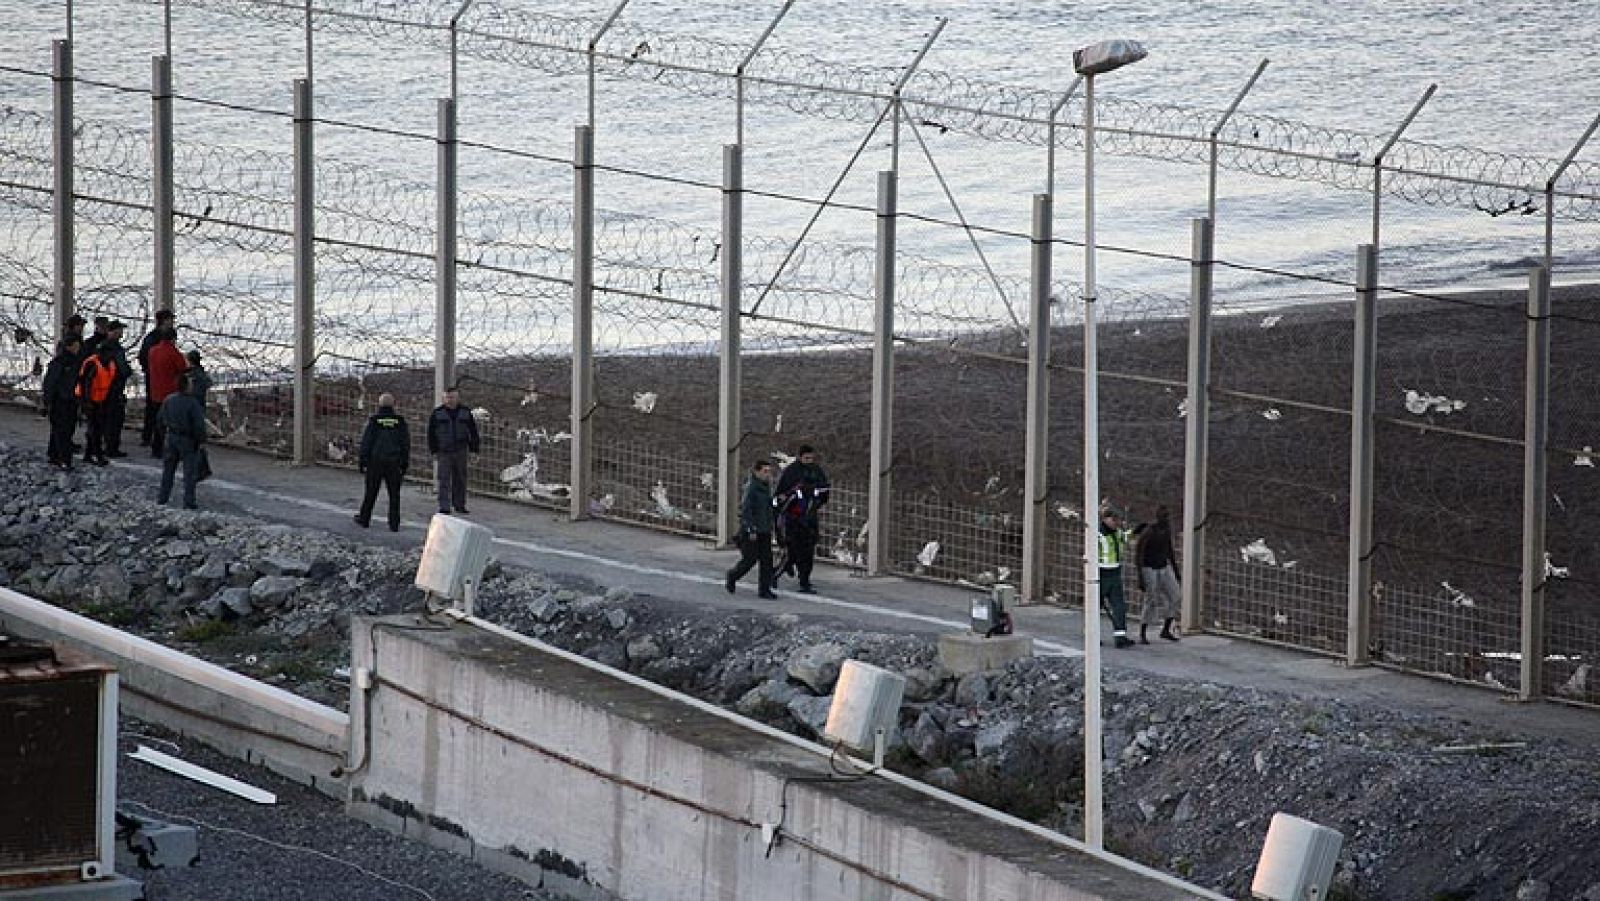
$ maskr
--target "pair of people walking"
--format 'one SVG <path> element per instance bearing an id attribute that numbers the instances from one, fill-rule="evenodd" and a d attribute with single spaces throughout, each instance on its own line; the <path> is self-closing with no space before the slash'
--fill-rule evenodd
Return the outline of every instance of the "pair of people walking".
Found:
<path id="1" fill-rule="evenodd" d="M 1113 508 L 1106 507 L 1101 510 L 1098 547 L 1100 602 L 1112 619 L 1114 645 L 1118 648 L 1128 648 L 1134 645 L 1127 632 L 1127 601 L 1123 578 L 1123 568 L 1128 559 L 1129 542 L 1135 540 L 1133 559 L 1144 604 L 1141 622 L 1139 643 L 1149 644 L 1148 628 L 1158 621 L 1162 622 L 1161 638 L 1173 641 L 1180 640 L 1173 628 L 1179 614 L 1181 593 L 1176 571 L 1169 510 L 1164 506 L 1157 509 L 1155 522 L 1141 523 L 1132 530 L 1124 529 L 1122 516 Z"/>
<path id="2" fill-rule="evenodd" d="M 736 583 L 754 567 L 758 567 L 758 597 L 775 598 L 773 588 L 780 575 L 795 575 L 800 593 L 816 593 L 811 581 L 816 547 L 820 534 L 820 514 L 830 495 L 831 487 L 825 471 L 817 462 L 815 448 L 801 444 L 794 461 L 787 466 L 773 487 L 774 466 L 767 460 L 757 461 L 745 485 L 740 504 L 740 529 L 737 540 L 742 560 L 725 574 L 725 589 L 734 593 Z M 784 551 L 783 563 L 774 567 L 772 552 L 774 536 Z"/>

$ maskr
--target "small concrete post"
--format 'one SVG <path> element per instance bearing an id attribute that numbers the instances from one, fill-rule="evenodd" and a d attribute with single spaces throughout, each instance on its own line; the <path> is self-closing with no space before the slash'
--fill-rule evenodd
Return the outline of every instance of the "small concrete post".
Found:
<path id="1" fill-rule="evenodd" d="M 889 570 L 890 511 L 892 455 L 893 353 L 893 330 L 896 252 L 897 176 L 894 171 L 881 171 L 878 177 L 876 252 L 874 281 L 875 297 L 873 375 L 871 401 L 870 466 L 868 528 L 866 570 L 868 575 L 879 575 Z"/>
<path id="2" fill-rule="evenodd" d="M 720 273 L 722 310 L 719 355 L 719 440 L 716 541 L 719 547 L 731 545 L 737 533 L 742 470 L 740 449 L 743 437 L 741 395 L 742 211 L 742 148 L 738 143 L 724 146 L 723 164 L 722 239 Z"/>
<path id="3" fill-rule="evenodd" d="M 293 246 L 294 251 L 293 302 L 294 315 L 293 462 L 297 465 L 308 465 L 316 461 L 313 443 L 314 418 L 315 320 L 315 252 L 313 112 L 312 86 L 308 79 L 295 79 L 294 84 L 294 170 L 293 174 L 294 208 Z"/>
<path id="4" fill-rule="evenodd" d="M 154 269 L 154 305 L 159 310 L 174 310 L 175 274 L 173 113 L 170 58 L 159 55 L 152 58 L 152 132 L 151 136 L 153 181 Z"/>
<path id="5" fill-rule="evenodd" d="M 457 269 L 457 155 L 458 151 L 454 100 L 442 97 L 437 104 L 436 260 L 436 300 L 434 366 L 435 403 L 441 403 L 444 392 L 456 385 Z"/>
<path id="6" fill-rule="evenodd" d="M 1032 213 L 1030 317 L 1029 321 L 1025 455 L 1025 498 L 1021 595 L 1024 602 L 1037 602 L 1043 600 L 1047 540 L 1049 378 L 1052 259 L 1052 199 L 1049 193 L 1034 195 Z"/>
<path id="7" fill-rule="evenodd" d="M 1521 583 L 1521 665 L 1519 699 L 1536 700 L 1543 694 L 1544 631 L 1547 572 L 1545 553 L 1549 381 L 1550 377 L 1550 272 L 1538 266 L 1530 272 L 1527 308 L 1522 572 Z"/>
<path id="8" fill-rule="evenodd" d="M 1184 531 L 1182 539 L 1182 593 L 1181 626 L 1184 632 L 1203 631 L 1207 504 L 1209 401 L 1210 376 L 1209 372 L 1214 240 L 1213 222 L 1207 218 L 1196 218 L 1192 224 L 1191 295 L 1185 423 Z"/>
<path id="9" fill-rule="evenodd" d="M 74 188 L 73 60 L 71 40 L 52 41 L 53 151 L 53 183 L 52 206 L 53 228 L 53 300 L 55 337 L 58 341 L 66 329 L 66 320 L 75 313 Z"/>
<path id="10" fill-rule="evenodd" d="M 588 124 L 575 127 L 573 241 L 573 324 L 571 414 L 571 469 L 570 518 L 575 521 L 588 518 L 588 504 L 592 494 L 593 416 L 595 409 L 595 388 L 593 368 L 593 261 L 594 257 L 593 130 Z"/>
<path id="11" fill-rule="evenodd" d="M 1348 616 L 1346 661 L 1349 666 L 1363 666 L 1370 663 L 1372 604 L 1373 506 L 1374 443 L 1373 433 L 1375 402 L 1377 259 L 1377 246 L 1368 244 L 1359 247 L 1354 342 L 1351 451 L 1350 521 L 1348 555 Z"/>

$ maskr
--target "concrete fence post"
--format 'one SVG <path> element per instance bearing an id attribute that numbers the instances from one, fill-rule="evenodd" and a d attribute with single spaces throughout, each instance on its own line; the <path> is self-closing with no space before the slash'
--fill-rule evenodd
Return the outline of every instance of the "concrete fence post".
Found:
<path id="1" fill-rule="evenodd" d="M 1530 271 L 1527 307 L 1522 571 L 1521 582 L 1521 666 L 1519 696 L 1522 700 L 1537 700 L 1543 693 L 1544 630 L 1547 575 L 1545 548 L 1547 477 L 1548 408 L 1550 374 L 1550 272 L 1542 266 Z"/>
<path id="2" fill-rule="evenodd" d="M 894 349 L 893 342 L 896 251 L 897 178 L 895 171 L 880 171 L 878 178 L 874 292 L 875 298 L 873 370 L 871 401 L 870 468 L 866 570 L 868 575 L 879 575 L 889 570 L 892 449 Z"/>
<path id="3" fill-rule="evenodd" d="M 724 146 L 723 164 L 722 236 L 720 282 L 722 308 L 719 356 L 719 444 L 717 494 L 717 545 L 721 548 L 732 543 L 738 531 L 738 510 L 740 498 L 742 426 L 741 383 L 742 221 L 742 145 L 733 144 Z"/>
<path id="4" fill-rule="evenodd" d="M 451 98 L 442 98 L 437 101 L 436 190 L 436 288 L 434 374 L 435 403 L 441 403 L 444 392 L 456 385 L 457 266 L 458 240 L 457 215 L 457 156 L 458 152 L 455 105 Z"/>
<path id="5" fill-rule="evenodd" d="M 175 281 L 173 108 L 170 57 L 158 55 L 152 58 L 152 193 L 154 236 L 154 306 L 160 310 L 174 310 Z"/>
<path id="6" fill-rule="evenodd" d="M 1348 554 L 1347 636 L 1346 663 L 1352 667 L 1370 664 L 1372 598 L 1374 437 L 1376 350 L 1377 246 L 1368 244 L 1359 246 L 1355 320 L 1352 396 L 1350 515 Z"/>
<path id="7" fill-rule="evenodd" d="M 314 203 L 315 173 L 313 137 L 313 102 L 311 81 L 297 78 L 294 82 L 294 148 L 293 161 L 294 221 L 293 236 L 294 258 L 293 294 L 294 323 L 293 360 L 294 367 L 293 462 L 297 465 L 308 465 L 316 461 L 313 440 L 315 409 L 314 405 L 315 345 L 315 226 Z"/>
<path id="8" fill-rule="evenodd" d="M 575 127 L 574 164 L 573 257 L 573 321 L 571 415 L 571 467 L 570 518 L 574 521 L 589 518 L 588 505 L 592 494 L 595 391 L 593 364 L 593 268 L 594 253 L 593 132 L 591 125 L 580 125 Z"/>
<path id="9" fill-rule="evenodd" d="M 1211 316 L 1214 263 L 1214 225 L 1210 218 L 1196 218 L 1192 224 L 1191 293 L 1185 421 L 1185 460 L 1182 553 L 1182 594 L 1181 627 L 1184 632 L 1202 632 L 1205 594 L 1208 460 Z"/>
<path id="10" fill-rule="evenodd" d="M 1025 602 L 1038 602 L 1044 598 L 1048 523 L 1048 489 L 1049 379 L 1052 261 L 1052 196 L 1046 193 L 1034 195 L 1032 207 L 1032 229 L 1030 279 L 1030 314 L 1028 332 L 1027 393 L 1026 417 L 1023 546 L 1021 597 Z"/>
<path id="11" fill-rule="evenodd" d="M 75 312 L 74 191 L 73 57 L 71 40 L 52 41 L 53 159 L 53 182 L 52 205 L 53 229 L 53 293 L 54 333 L 57 340 L 65 333 L 66 321 Z"/>

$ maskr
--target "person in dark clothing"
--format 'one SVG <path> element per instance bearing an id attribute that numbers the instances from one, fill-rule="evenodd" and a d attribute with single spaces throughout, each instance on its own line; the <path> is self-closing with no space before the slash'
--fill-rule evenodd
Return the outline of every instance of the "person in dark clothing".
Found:
<path id="1" fill-rule="evenodd" d="M 187 370 L 188 362 L 175 343 L 175 329 L 159 329 L 152 333 L 156 339 L 145 353 L 144 365 L 146 378 L 147 404 L 153 401 L 158 407 L 169 396 L 177 391 L 178 376 Z M 153 456 L 162 457 L 163 435 L 159 425 L 159 416 L 152 416 L 152 425 L 148 440 Z"/>
<path id="2" fill-rule="evenodd" d="M 1133 533 L 1138 539 L 1136 555 L 1139 583 L 1144 600 L 1140 634 L 1140 643 L 1148 644 L 1147 631 L 1150 625 L 1160 619 L 1163 623 L 1160 637 L 1172 641 L 1180 640 L 1172 627 L 1179 615 L 1181 599 L 1169 512 L 1164 505 L 1157 509 L 1155 522 L 1136 526 Z"/>
<path id="3" fill-rule="evenodd" d="M 149 359 L 150 350 L 160 341 L 163 332 L 174 328 L 174 311 L 162 309 L 155 312 L 155 326 L 142 338 L 137 355 L 137 361 L 141 370 L 145 373 L 146 385 L 146 396 L 140 442 L 141 446 L 152 446 L 155 457 L 161 457 L 161 452 L 156 444 L 157 413 L 165 394 L 158 398 L 151 387 L 151 369 Z"/>
<path id="4" fill-rule="evenodd" d="M 772 536 L 774 525 L 773 497 L 771 480 L 773 468 L 770 461 L 762 460 L 754 465 L 751 475 L 745 483 L 740 508 L 740 532 L 737 540 L 741 555 L 740 561 L 725 575 L 725 589 L 733 594 L 737 582 L 754 566 L 758 565 L 758 597 L 775 600 L 776 596 L 771 589 L 774 578 L 774 567 L 772 553 Z"/>
<path id="5" fill-rule="evenodd" d="M 191 386 L 190 393 L 195 396 L 203 408 L 208 407 L 208 396 L 214 382 L 208 371 L 204 369 L 201 363 L 202 358 L 199 351 L 192 349 L 186 355 Z"/>
<path id="6" fill-rule="evenodd" d="M 158 504 L 167 505 L 173 490 L 176 470 L 181 462 L 183 468 L 183 505 L 185 509 L 197 509 L 195 490 L 199 477 L 201 450 L 208 434 L 204 412 L 196 398 L 189 392 L 190 386 L 187 374 L 179 374 L 177 391 L 166 398 L 158 412 L 159 424 L 165 435 L 162 476 L 158 496 Z"/>
<path id="7" fill-rule="evenodd" d="M 466 497 L 468 455 L 478 453 L 480 446 L 480 437 L 476 422 L 470 411 L 459 405 L 459 392 L 453 388 L 444 392 L 442 404 L 433 410 L 428 422 L 427 433 L 427 447 L 436 460 L 436 481 L 439 513 L 467 514 Z"/>
<path id="8" fill-rule="evenodd" d="M 800 593 L 815 593 L 811 578 L 814 562 L 815 548 L 820 536 L 820 512 L 829 500 L 831 486 L 825 471 L 817 462 L 816 450 L 809 445 L 800 445 L 796 459 L 784 469 L 776 488 L 774 502 L 779 512 L 777 520 L 781 543 L 785 550 L 785 563 L 778 575 L 797 574 Z"/>
<path id="9" fill-rule="evenodd" d="M 359 457 L 359 471 L 365 474 L 365 491 L 359 512 L 354 516 L 355 523 L 364 528 L 368 527 L 380 485 L 386 488 L 388 501 L 388 523 L 391 532 L 398 532 L 400 524 L 400 503 L 399 494 L 402 480 L 410 466 L 410 437 L 406 420 L 394 410 L 395 399 L 392 394 L 382 393 L 378 399 L 378 411 L 369 418 L 361 439 Z"/>
<path id="10" fill-rule="evenodd" d="M 132 368 L 122 341 L 126 326 L 120 321 L 112 320 L 108 326 L 104 345 L 114 349 L 118 371 L 118 375 L 112 386 L 112 396 L 108 403 L 106 429 L 104 435 L 105 456 L 113 458 L 128 456 L 121 448 L 122 433 L 125 423 L 127 407 L 126 387 L 132 375 Z"/>
<path id="11" fill-rule="evenodd" d="M 83 331 L 87 321 L 80 315 L 74 314 L 66 320 L 60 342 L 58 342 L 58 348 L 69 338 L 76 338 L 81 347 L 83 339 Z"/>
<path id="12" fill-rule="evenodd" d="M 81 337 L 68 332 L 57 353 L 48 366 L 43 378 L 42 397 L 43 409 L 50 421 L 50 435 L 47 454 L 49 465 L 68 470 L 72 468 L 72 439 L 78 418 L 77 383 Z"/>
<path id="13" fill-rule="evenodd" d="M 105 340 L 108 328 L 111 320 L 104 316 L 96 316 L 93 321 L 94 327 L 91 335 L 84 340 L 80 354 L 85 358 L 97 354 L 100 344 Z"/>
<path id="14" fill-rule="evenodd" d="M 108 464 L 105 434 L 109 427 L 111 407 L 113 403 L 113 386 L 118 374 L 115 349 L 103 342 L 97 352 L 85 359 L 80 366 L 75 390 L 87 421 L 84 462 L 102 466 Z"/>

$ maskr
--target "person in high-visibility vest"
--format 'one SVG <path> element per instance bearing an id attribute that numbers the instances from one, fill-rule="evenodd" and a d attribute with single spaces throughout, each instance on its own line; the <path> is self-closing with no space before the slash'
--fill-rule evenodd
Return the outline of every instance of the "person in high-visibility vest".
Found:
<path id="1" fill-rule="evenodd" d="M 1109 610 L 1112 621 L 1114 645 L 1118 648 L 1133 647 L 1134 643 L 1127 637 L 1127 604 L 1122 575 L 1123 566 L 1131 533 L 1123 527 L 1121 518 L 1116 511 L 1108 507 L 1102 509 L 1098 539 L 1098 554 L 1100 603 Z"/>
<path id="2" fill-rule="evenodd" d="M 84 462 L 103 466 L 108 465 L 106 435 L 110 421 L 110 408 L 114 402 L 113 385 L 118 376 L 115 347 L 102 342 L 96 353 L 84 359 L 78 374 L 77 395 L 88 424 L 84 457 Z"/>

